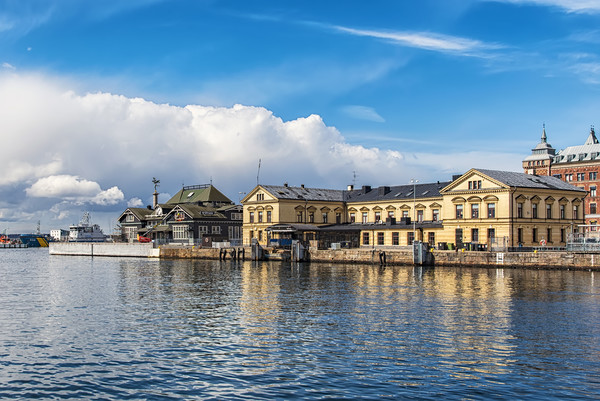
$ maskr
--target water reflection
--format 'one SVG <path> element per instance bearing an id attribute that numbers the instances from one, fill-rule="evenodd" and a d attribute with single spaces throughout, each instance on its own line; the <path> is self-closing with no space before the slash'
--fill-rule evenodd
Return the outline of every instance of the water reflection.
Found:
<path id="1" fill-rule="evenodd" d="M 0 265 L 0 355 L 0 397 L 191 399 L 383 398 L 559 398 L 591 397 L 600 393 L 600 316 L 599 289 L 591 272 L 455 268 L 380 267 L 369 265 L 315 265 L 224 261 L 168 260 L 50 257 L 41 253 L 12 254 L 7 252 Z"/>

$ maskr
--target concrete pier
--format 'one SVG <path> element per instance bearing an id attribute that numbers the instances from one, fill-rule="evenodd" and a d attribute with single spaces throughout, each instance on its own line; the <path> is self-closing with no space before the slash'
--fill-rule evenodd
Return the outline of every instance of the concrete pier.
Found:
<path id="1" fill-rule="evenodd" d="M 54 242 L 49 244 L 49 252 L 51 255 L 92 256 L 134 257 L 160 257 L 160 251 L 158 248 L 154 248 L 152 243 L 114 243 L 92 242 Z"/>

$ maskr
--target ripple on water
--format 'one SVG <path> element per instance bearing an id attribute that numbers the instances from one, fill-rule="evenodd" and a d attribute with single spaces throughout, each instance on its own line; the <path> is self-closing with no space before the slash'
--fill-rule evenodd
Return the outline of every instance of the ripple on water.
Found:
<path id="1" fill-rule="evenodd" d="M 387 398 L 450 399 L 566 399 L 593 398 L 600 395 L 600 325 L 599 290 L 589 273 L 541 271 L 532 273 L 517 270 L 457 269 L 415 270 L 411 267 L 334 266 L 320 265 L 292 267 L 273 263 L 139 260 L 135 259 L 49 257 L 47 253 L 28 250 L 6 250 L 0 263 L 0 397 L 28 399 L 239 399 L 376 399 Z"/>

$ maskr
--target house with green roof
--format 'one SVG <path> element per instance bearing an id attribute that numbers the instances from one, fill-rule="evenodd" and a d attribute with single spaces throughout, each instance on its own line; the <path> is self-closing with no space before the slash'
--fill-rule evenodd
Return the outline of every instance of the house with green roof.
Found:
<path id="1" fill-rule="evenodd" d="M 185 186 L 166 202 L 162 204 L 156 203 L 154 207 L 140 208 L 127 208 L 118 219 L 121 225 L 123 239 L 130 242 L 137 240 L 141 236 L 150 238 L 156 243 L 170 243 L 193 244 L 205 246 L 211 246 L 213 242 L 228 242 L 234 245 L 242 242 L 242 206 L 236 205 L 226 196 L 211 184 Z"/>

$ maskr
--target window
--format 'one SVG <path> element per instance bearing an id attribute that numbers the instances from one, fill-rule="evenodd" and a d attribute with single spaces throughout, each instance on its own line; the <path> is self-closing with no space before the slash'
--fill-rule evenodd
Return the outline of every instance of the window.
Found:
<path id="1" fill-rule="evenodd" d="M 394 211 L 388 211 L 388 218 L 394 218 L 395 214 Z"/>
<path id="2" fill-rule="evenodd" d="M 134 215 L 132 214 L 128 214 L 126 217 L 126 221 L 129 222 L 133 222 L 134 220 Z"/>
<path id="3" fill-rule="evenodd" d="M 590 208 L 589 213 L 592 214 L 596 214 L 597 212 L 597 210 L 596 203 L 590 203 L 589 208 Z"/>
<path id="4" fill-rule="evenodd" d="M 487 205 L 487 217 L 490 218 L 495 218 L 495 212 L 496 208 L 495 207 L 495 203 L 490 203 L 488 204 Z"/>
<path id="5" fill-rule="evenodd" d="M 421 208 L 421 210 L 417 210 L 417 220 L 418 222 L 422 222 L 423 220 L 423 216 L 424 212 Z"/>
<path id="6" fill-rule="evenodd" d="M 435 244 L 435 233 L 433 232 L 429 232 L 428 235 L 428 242 L 430 246 L 434 246 Z"/>
<path id="7" fill-rule="evenodd" d="M 213 233 L 211 234 L 220 234 L 221 232 L 221 227 L 219 226 L 212 226 L 211 232 Z"/>
<path id="8" fill-rule="evenodd" d="M 432 212 L 432 220 L 434 221 L 438 221 L 439 219 L 439 209 L 433 209 Z"/>
<path id="9" fill-rule="evenodd" d="M 577 179 L 577 181 L 584 181 L 585 179 L 585 173 L 576 173 Z"/>
<path id="10" fill-rule="evenodd" d="M 271 211 L 267 211 L 267 222 L 269 222 L 269 224 L 272 220 L 272 213 Z"/>
<path id="11" fill-rule="evenodd" d="M 362 223 L 367 223 L 368 221 L 368 212 L 363 212 L 362 215 Z"/>
<path id="12" fill-rule="evenodd" d="M 495 229 L 493 228 L 488 228 L 488 240 L 492 243 L 494 242 L 495 238 Z"/>
<path id="13" fill-rule="evenodd" d="M 471 207 L 471 218 L 479 218 L 479 204 L 472 204 Z"/>
<path id="14" fill-rule="evenodd" d="M 463 217 L 463 205 L 459 204 L 460 205 L 456 205 L 456 218 L 458 219 L 462 219 Z"/>
<path id="15" fill-rule="evenodd" d="M 262 211 L 258 211 L 258 223 L 262 223 L 263 221 L 263 213 Z"/>
<path id="16" fill-rule="evenodd" d="M 479 240 L 479 230 L 477 228 L 473 228 L 471 231 L 471 241 L 477 243 Z"/>
<path id="17" fill-rule="evenodd" d="M 573 219 L 578 219 L 578 207 L 579 206 L 575 205 L 573 207 Z"/>
<path id="18" fill-rule="evenodd" d="M 412 245 L 414 241 L 414 233 L 412 232 L 408 232 L 407 235 L 407 243 L 408 245 Z"/>
<path id="19" fill-rule="evenodd" d="M 392 235 L 392 245 L 399 245 L 399 233 L 397 232 L 393 232 Z"/>
<path id="20" fill-rule="evenodd" d="M 237 226 L 232 226 L 228 227 L 228 238 L 231 240 L 237 240 L 241 238 L 241 227 Z"/>
<path id="21" fill-rule="evenodd" d="M 207 234 L 208 232 L 208 226 L 199 226 L 198 229 L 199 233 L 202 234 Z"/>
<path id="22" fill-rule="evenodd" d="M 519 218 L 523 218 L 523 203 L 518 203 L 517 206 L 517 217 Z"/>
<path id="23" fill-rule="evenodd" d="M 375 221 L 377 222 L 381 221 L 381 213 L 380 211 L 376 211 L 374 212 L 375 216 Z"/>
<path id="24" fill-rule="evenodd" d="M 546 237 L 547 243 L 551 243 L 552 241 L 552 228 L 548 227 L 550 228 L 547 228 L 547 239 Z"/>
<path id="25" fill-rule="evenodd" d="M 537 228 L 533 228 L 532 231 L 532 241 L 533 243 L 537 243 Z"/>
<path id="26" fill-rule="evenodd" d="M 517 241 L 520 246 L 523 242 L 523 230 L 522 228 L 518 228 L 517 233 Z"/>
<path id="27" fill-rule="evenodd" d="M 308 218 L 309 216 L 309 222 L 314 224 L 315 220 L 314 212 L 309 212 Z"/>
<path id="28" fill-rule="evenodd" d="M 336 218 L 336 224 L 341 224 L 341 213 L 338 212 L 335 214 Z"/>
<path id="29" fill-rule="evenodd" d="M 243 214 L 241 213 L 231 213 L 231 219 L 234 220 L 242 220 L 243 218 Z"/>
<path id="30" fill-rule="evenodd" d="M 351 223 L 355 223 L 356 221 L 356 217 L 355 213 L 350 213 L 350 221 Z"/>
<path id="31" fill-rule="evenodd" d="M 249 222 L 252 223 L 254 222 L 254 212 L 249 212 Z"/>
<path id="32" fill-rule="evenodd" d="M 303 212 L 299 211 L 298 213 L 297 211 L 297 222 L 303 222 Z"/>
<path id="33" fill-rule="evenodd" d="M 475 181 L 470 181 L 468 182 L 468 186 L 469 190 L 481 189 L 481 185 L 482 181 L 480 180 L 473 180 Z"/>
<path id="34" fill-rule="evenodd" d="M 363 232 L 363 245 L 369 245 L 369 233 L 367 232 Z"/>
<path id="35" fill-rule="evenodd" d="M 560 233 L 560 242 L 563 243 L 565 242 L 565 229 L 563 228 L 561 228 Z"/>
<path id="36" fill-rule="evenodd" d="M 546 204 L 546 217 L 547 219 L 551 219 L 552 217 L 552 205 L 550 204 Z"/>
<path id="37" fill-rule="evenodd" d="M 384 232 L 378 232 L 377 235 L 377 244 L 380 245 L 384 245 Z"/>
<path id="38" fill-rule="evenodd" d="M 264 194 L 262 193 L 258 193 L 256 197 L 257 201 L 261 201 L 264 200 Z"/>
<path id="39" fill-rule="evenodd" d="M 173 239 L 176 240 L 188 239 L 188 226 L 186 225 L 174 225 L 172 229 L 173 231 Z"/>
<path id="40" fill-rule="evenodd" d="M 597 172 L 589 172 L 589 180 L 596 180 L 597 178 Z"/>
<path id="41" fill-rule="evenodd" d="M 262 231 L 258 231 L 258 241 L 262 241 Z"/>
<path id="42" fill-rule="evenodd" d="M 590 186 L 590 195 L 591 197 L 595 197 L 597 196 L 596 193 L 596 186 Z"/>
<path id="43" fill-rule="evenodd" d="M 402 218 L 408 218 L 408 212 L 407 210 L 403 210 L 402 213 Z"/>
<path id="44" fill-rule="evenodd" d="M 565 205 L 560 205 L 560 219 L 565 219 Z"/>
<path id="45" fill-rule="evenodd" d="M 324 212 L 322 214 L 322 219 L 323 223 L 327 223 L 328 221 L 328 213 Z"/>
<path id="46" fill-rule="evenodd" d="M 573 174 L 565 174 L 565 181 L 569 182 L 573 180 Z"/>
<path id="47" fill-rule="evenodd" d="M 532 206 L 532 218 L 537 218 L 538 216 L 538 205 L 535 203 L 533 203 Z"/>

